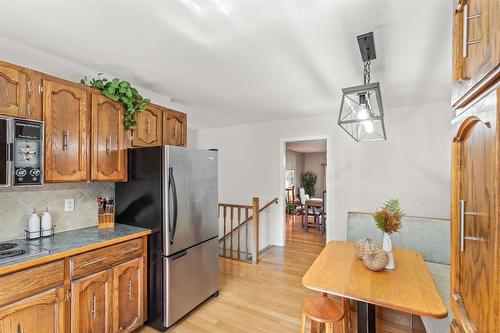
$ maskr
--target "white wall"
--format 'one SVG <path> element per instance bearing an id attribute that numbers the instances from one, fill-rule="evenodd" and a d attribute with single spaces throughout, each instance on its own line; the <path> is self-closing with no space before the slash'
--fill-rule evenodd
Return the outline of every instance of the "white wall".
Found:
<path id="1" fill-rule="evenodd" d="M 327 189 L 326 188 L 325 179 L 325 166 L 322 166 L 322 164 L 326 164 L 326 153 L 304 153 L 304 172 L 308 171 L 312 172 L 318 176 L 317 181 L 315 187 L 315 193 L 312 197 L 322 198 L 323 190 Z"/>
<path id="2" fill-rule="evenodd" d="M 333 226 L 328 230 L 327 239 L 346 239 L 346 219 L 348 211 L 373 211 L 389 198 L 399 198 L 406 213 L 410 215 L 449 218 L 450 212 L 450 188 L 451 122 L 452 114 L 448 102 L 385 110 L 388 141 L 356 144 L 338 125 L 336 112 L 332 111 L 331 115 L 218 128 L 197 130 L 197 139 L 199 148 L 219 148 L 219 189 L 221 202 L 250 203 L 251 197 L 258 196 L 263 203 L 279 195 L 280 187 L 280 163 L 286 163 L 280 160 L 280 139 L 326 135 L 331 136 L 332 140 L 327 162 L 330 166 L 332 193 L 328 198 L 333 216 Z M 267 246 L 264 240 L 270 244 L 282 245 L 284 231 L 279 223 L 283 203 L 280 207 L 272 206 L 266 217 L 262 218 L 262 246 Z"/>
<path id="3" fill-rule="evenodd" d="M 304 159 L 304 153 L 297 152 L 287 149 L 286 152 L 286 170 L 294 170 L 294 178 L 295 192 L 297 192 L 297 188 L 299 188 L 301 184 L 301 176 L 304 171 L 305 160 Z"/>

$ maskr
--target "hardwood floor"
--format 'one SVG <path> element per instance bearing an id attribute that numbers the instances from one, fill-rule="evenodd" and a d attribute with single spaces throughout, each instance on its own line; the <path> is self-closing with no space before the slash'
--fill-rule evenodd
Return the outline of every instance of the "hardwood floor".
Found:
<path id="1" fill-rule="evenodd" d="M 238 332 L 260 332 L 265 333 L 300 332 L 300 305 L 303 299 L 309 296 L 318 294 L 305 288 L 301 282 L 302 277 L 324 246 L 324 236 L 316 232 L 302 232 L 300 225 L 300 217 L 296 217 L 295 221 L 289 220 L 287 224 L 286 247 L 272 247 L 262 255 L 261 260 L 258 265 L 254 265 L 220 258 L 220 296 L 208 300 L 167 331 L 176 333 L 209 332 L 231 333 Z M 388 333 L 405 332 L 413 332 L 406 327 L 378 320 L 378 332 Z M 152 333 L 157 331 L 145 326 L 139 333 Z M 355 325 L 355 313 L 352 319 Z M 354 326 L 351 332 L 355 332 Z"/>

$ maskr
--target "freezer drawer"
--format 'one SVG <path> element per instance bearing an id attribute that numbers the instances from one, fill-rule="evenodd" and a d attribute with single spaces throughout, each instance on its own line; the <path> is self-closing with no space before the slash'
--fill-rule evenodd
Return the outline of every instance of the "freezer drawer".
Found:
<path id="1" fill-rule="evenodd" d="M 164 257 L 165 281 L 164 295 L 165 313 L 164 317 L 165 319 L 164 326 L 169 327 L 188 313 L 213 294 L 218 291 L 218 239 L 217 237 L 196 246 L 180 252 L 169 257 Z"/>

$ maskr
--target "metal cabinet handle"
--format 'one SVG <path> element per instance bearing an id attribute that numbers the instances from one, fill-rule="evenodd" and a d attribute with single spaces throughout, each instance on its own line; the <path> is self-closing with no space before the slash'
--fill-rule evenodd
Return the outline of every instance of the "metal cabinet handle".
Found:
<path id="1" fill-rule="evenodd" d="M 32 85 L 31 81 L 27 81 L 27 91 L 30 92 L 31 92 L 31 85 Z"/>
<path id="2" fill-rule="evenodd" d="M 460 228 L 460 251 L 463 252 L 464 250 L 464 238 L 465 210 L 465 202 L 464 200 L 460 200 L 459 203 L 459 208 L 460 214 L 459 218 Z"/>
<path id="3" fill-rule="evenodd" d="M 24 333 L 24 328 L 20 325 L 22 324 L 18 324 L 18 331 L 17 329 L 18 333 Z"/>
<path id="4" fill-rule="evenodd" d="M 105 147 L 106 153 L 106 154 L 110 154 L 111 153 L 110 144 L 111 140 L 111 136 L 107 136 L 106 139 Z"/>
<path id="5" fill-rule="evenodd" d="M 484 241 L 485 239 L 481 237 L 467 236 L 465 236 L 465 216 L 476 216 L 480 215 L 476 212 L 469 212 L 465 211 L 465 201 L 460 199 L 459 204 L 459 210 L 460 218 L 459 216 L 460 230 L 460 250 L 462 253 L 465 249 L 465 240 L 476 241 Z"/>
<path id="6" fill-rule="evenodd" d="M 27 104 L 27 112 L 30 117 L 31 115 L 31 105 L 29 104 Z"/>
<path id="7" fill-rule="evenodd" d="M 129 302 L 131 299 L 132 301 L 132 282 L 130 278 L 128 281 L 128 290 L 127 292 Z"/>
<path id="8" fill-rule="evenodd" d="M 151 133 L 151 123 L 149 119 L 147 119 L 146 124 L 146 133 L 149 134 Z"/>
<path id="9" fill-rule="evenodd" d="M 39 95 L 42 95 L 43 91 L 43 86 L 42 85 L 38 85 L 38 91 Z"/>
<path id="10" fill-rule="evenodd" d="M 68 146 L 67 139 L 68 138 L 69 130 L 65 129 L 67 130 L 63 130 L 63 151 L 66 151 Z"/>
<path id="11" fill-rule="evenodd" d="M 82 268 L 85 267 L 101 262 L 107 259 L 107 257 L 104 257 L 97 259 L 93 261 L 87 262 L 81 266 Z"/>
<path id="12" fill-rule="evenodd" d="M 92 307 L 91 312 L 93 317 L 96 318 L 97 312 L 97 306 L 96 304 L 97 302 L 95 294 L 93 294 L 92 303 Z"/>
<path id="13" fill-rule="evenodd" d="M 483 15 L 480 13 L 469 16 L 469 8 L 467 4 L 466 3 L 463 7 L 463 39 L 462 37 L 463 43 L 463 48 L 462 55 L 465 59 L 468 55 L 468 46 L 470 45 L 477 44 L 481 42 L 481 39 L 478 39 L 469 41 L 468 38 L 468 29 L 469 21 L 473 19 L 479 18 Z"/>

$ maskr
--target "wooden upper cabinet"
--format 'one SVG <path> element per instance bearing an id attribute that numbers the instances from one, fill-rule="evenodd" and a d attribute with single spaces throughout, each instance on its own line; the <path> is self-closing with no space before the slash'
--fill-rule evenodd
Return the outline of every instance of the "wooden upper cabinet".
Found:
<path id="1" fill-rule="evenodd" d="M 498 133 L 497 115 L 500 107 L 498 96 L 500 89 L 497 88 L 466 109 L 455 122 L 456 134 L 453 145 L 452 199 L 451 284 L 451 308 L 456 322 L 467 332 L 500 332 L 496 321 L 498 308 L 500 301 L 500 288 L 496 281 L 500 271 L 499 250 L 499 211 L 498 202 L 499 192 L 497 184 L 499 183 L 498 164 L 500 157 L 498 150 Z"/>
<path id="2" fill-rule="evenodd" d="M 187 144 L 187 114 L 168 109 L 165 108 L 163 112 L 163 145 L 184 146 L 184 148 Z"/>
<path id="3" fill-rule="evenodd" d="M 88 180 L 88 172 L 89 160 L 88 147 L 89 143 L 88 134 L 88 111 L 87 106 L 88 100 L 88 96 L 86 91 L 79 88 L 75 85 L 66 84 L 47 80 L 43 80 L 43 117 L 45 124 L 45 180 L 48 182 L 60 182 L 81 181 Z"/>
<path id="4" fill-rule="evenodd" d="M 132 139 L 131 146 L 136 147 L 162 146 L 162 109 L 150 104 L 141 112 L 135 114 L 135 118 L 137 122 L 136 128 L 132 130 Z"/>
<path id="5" fill-rule="evenodd" d="M 23 117 L 28 119 L 39 120 L 43 120 L 43 90 L 42 75 L 39 73 L 30 69 L 26 69 L 27 77 L 27 103 Z"/>
<path id="6" fill-rule="evenodd" d="M 65 321 L 64 310 L 64 293 L 62 288 L 57 288 L 36 295 L 31 297 L 25 298 L 19 301 L 0 308 L 0 332 L 5 333 L 39 332 L 50 333 L 63 333 Z"/>
<path id="7" fill-rule="evenodd" d="M 102 181 L 127 181 L 127 146 L 125 133 L 123 123 L 123 104 L 113 101 L 100 94 L 92 94 L 92 148 L 91 171 L 91 180 Z"/>
<path id="8" fill-rule="evenodd" d="M 461 98 L 472 90 L 480 91 L 483 84 L 488 85 L 488 79 L 495 79 L 493 74 L 495 67 L 498 71 L 498 66 L 500 62 L 500 36 L 498 36 L 500 29 L 500 4 L 498 0 L 460 0 L 454 15 L 453 52 L 453 76 L 454 86 L 452 98 L 452 104 L 457 105 Z"/>
<path id="9" fill-rule="evenodd" d="M 20 70 L 2 65 L 0 65 L 0 114 L 15 117 L 23 117 L 26 107 L 26 93 L 27 87 L 26 74 Z"/>
<path id="10" fill-rule="evenodd" d="M 77 333 L 96 332 L 105 333 L 109 333 L 113 332 L 112 327 L 111 295 L 112 295 L 112 270 L 105 270 L 105 271 L 74 281 L 71 285 L 72 294 L 71 299 L 71 333 Z"/>
<path id="11" fill-rule="evenodd" d="M 143 321 L 143 273 L 143 259 L 139 258 L 117 266 L 113 270 L 113 284 L 114 288 L 113 299 L 113 315 L 114 327 L 113 332 L 132 332 L 142 325 Z"/>

